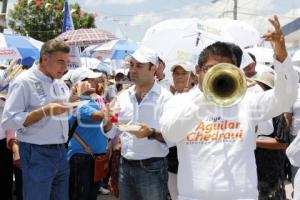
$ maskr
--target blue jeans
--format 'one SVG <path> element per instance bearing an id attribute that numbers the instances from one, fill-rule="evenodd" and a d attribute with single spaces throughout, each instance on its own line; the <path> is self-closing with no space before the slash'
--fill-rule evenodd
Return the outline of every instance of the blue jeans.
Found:
<path id="1" fill-rule="evenodd" d="M 97 198 L 97 193 L 99 189 L 100 183 L 101 182 L 94 182 L 94 159 L 91 155 L 87 154 L 83 154 L 77 153 L 72 156 L 70 160 L 70 192 L 70 200 L 96 200 Z"/>
<path id="2" fill-rule="evenodd" d="M 167 162 L 167 158 L 158 159 L 152 162 L 140 161 L 128 161 L 121 157 L 120 162 L 119 178 L 119 182 L 120 200 L 167 200 L 167 183 L 168 179 Z"/>
<path id="3" fill-rule="evenodd" d="M 23 200 L 68 200 L 69 182 L 69 166 L 66 155 L 66 150 L 64 146 L 57 147 L 51 146 L 30 144 L 28 143 L 20 143 L 20 152 L 22 173 L 23 183 Z"/>

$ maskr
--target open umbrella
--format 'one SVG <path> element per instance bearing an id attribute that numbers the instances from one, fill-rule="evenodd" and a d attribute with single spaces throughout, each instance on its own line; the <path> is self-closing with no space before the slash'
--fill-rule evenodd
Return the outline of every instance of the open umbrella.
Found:
<path id="1" fill-rule="evenodd" d="M 31 66 L 35 60 L 39 59 L 40 54 L 39 51 L 41 47 L 42 43 L 29 37 L 17 35 L 7 34 L 0 33 L 0 59 L 21 59 L 21 64 Z"/>
<path id="2" fill-rule="evenodd" d="M 250 47 L 257 45 L 260 41 L 260 38 L 259 33 L 254 27 L 247 23 L 243 21 L 238 20 L 234 20 L 226 18 L 220 18 L 216 19 L 207 19 L 202 23 L 204 24 L 203 28 L 208 32 L 214 33 L 214 34 L 222 36 L 230 40 L 234 43 L 238 45 L 243 48 Z"/>
<path id="3" fill-rule="evenodd" d="M 82 54 L 87 56 L 96 57 L 109 58 L 113 60 L 120 60 L 124 59 L 127 55 L 131 55 L 138 47 L 138 45 L 134 42 L 129 40 L 119 39 L 117 40 L 113 40 L 100 45 L 93 45 L 86 48 Z"/>
<path id="4" fill-rule="evenodd" d="M 138 45 L 134 42 L 129 40 L 125 40 L 119 39 L 121 40 L 113 40 L 98 46 L 92 50 L 95 53 L 100 52 L 111 51 L 112 53 L 111 59 L 116 60 L 124 59 L 124 57 L 133 53 L 138 47 Z"/>
<path id="5" fill-rule="evenodd" d="M 207 32 L 203 30 L 203 22 L 196 18 L 186 18 L 184 19 L 171 19 L 163 21 L 149 28 L 146 32 L 141 44 L 152 49 L 158 53 L 161 58 L 165 61 L 166 65 L 165 73 L 169 78 L 171 75 L 170 70 L 171 66 L 174 62 L 183 61 L 188 61 L 194 64 L 196 63 L 200 52 L 206 47 L 216 41 L 225 41 L 226 39 L 214 34 Z"/>
<path id="6" fill-rule="evenodd" d="M 116 39 L 117 39 L 117 37 L 108 31 L 96 28 L 92 28 L 90 29 L 79 29 L 65 32 L 61 34 L 57 37 L 57 39 L 62 40 L 69 44 L 70 45 L 72 45 L 80 47 L 85 47 L 91 45 L 99 44 Z"/>

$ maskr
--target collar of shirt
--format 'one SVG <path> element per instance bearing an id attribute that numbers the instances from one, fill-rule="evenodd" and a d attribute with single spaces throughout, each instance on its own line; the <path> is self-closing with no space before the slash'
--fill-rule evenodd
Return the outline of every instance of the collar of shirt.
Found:
<path id="1" fill-rule="evenodd" d="M 55 79 L 53 79 L 49 77 L 40 71 L 37 65 L 33 65 L 35 66 L 32 66 L 33 73 L 39 78 L 43 81 L 50 83 L 54 82 Z"/>
<path id="2" fill-rule="evenodd" d="M 160 93 L 160 87 L 155 81 L 153 85 L 153 86 L 147 93 L 147 95 L 153 93 L 157 94 L 158 96 Z M 135 90 L 136 86 L 134 86 L 128 89 L 128 91 L 130 96 L 135 96 Z"/>

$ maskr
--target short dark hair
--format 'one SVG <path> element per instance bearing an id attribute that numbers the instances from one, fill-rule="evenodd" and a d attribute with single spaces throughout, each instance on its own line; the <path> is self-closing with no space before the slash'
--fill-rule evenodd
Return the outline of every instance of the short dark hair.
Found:
<path id="1" fill-rule="evenodd" d="M 213 55 L 215 56 L 219 56 L 228 58 L 233 62 L 231 63 L 237 65 L 237 60 L 235 55 L 232 50 L 232 49 L 228 43 L 222 42 L 216 42 L 208 46 L 200 53 L 198 61 L 198 64 L 200 68 L 207 62 L 208 57 Z"/>
<path id="2" fill-rule="evenodd" d="M 158 58 L 158 63 L 161 63 L 165 68 L 165 63 L 159 56 Z"/>
<path id="3" fill-rule="evenodd" d="M 235 65 L 239 67 L 240 67 L 242 59 L 243 53 L 242 49 L 237 45 L 233 43 L 227 43 L 231 49 L 233 54 L 235 55 L 236 61 Z"/>
<path id="4" fill-rule="evenodd" d="M 256 63 L 256 59 L 255 55 L 251 54 L 253 53 L 248 53 L 250 57 L 251 57 L 254 62 L 255 63 Z"/>
<path id="5" fill-rule="evenodd" d="M 52 54 L 52 53 L 60 51 L 66 53 L 70 53 L 70 48 L 68 44 L 63 41 L 55 39 L 51 39 L 43 44 L 41 49 L 40 52 L 40 61 L 41 63 L 41 59 L 42 55 L 47 54 Z"/>

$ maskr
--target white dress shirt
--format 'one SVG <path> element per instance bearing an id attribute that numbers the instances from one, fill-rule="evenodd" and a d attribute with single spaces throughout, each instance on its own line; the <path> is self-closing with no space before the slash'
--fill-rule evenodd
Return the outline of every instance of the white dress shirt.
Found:
<path id="1" fill-rule="evenodd" d="M 156 83 L 155 82 L 151 89 L 144 97 L 140 103 L 138 103 L 135 94 L 135 85 L 129 88 L 124 91 L 118 96 L 116 98 L 116 106 L 115 106 L 118 111 L 120 124 L 127 124 L 146 123 L 149 127 L 154 128 L 158 130 L 161 128 L 159 122 L 166 102 L 172 97 L 171 93 Z M 120 136 L 121 142 L 121 155 L 127 159 L 138 160 L 146 159 L 154 157 L 165 157 L 168 153 L 168 146 L 165 144 L 153 139 L 143 138 L 139 138 L 127 132 L 122 132 Z M 119 130 L 114 126 L 113 129 L 107 135 L 113 135 Z"/>

